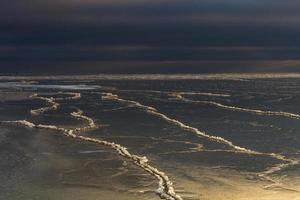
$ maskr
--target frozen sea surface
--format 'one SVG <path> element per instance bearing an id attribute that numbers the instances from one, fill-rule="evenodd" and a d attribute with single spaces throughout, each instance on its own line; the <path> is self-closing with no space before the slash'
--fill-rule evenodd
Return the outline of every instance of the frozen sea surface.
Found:
<path id="1" fill-rule="evenodd" d="M 87 79 L 79 78 L 19 78 L 0 79 L 0 199 L 13 200 L 85 200 L 89 199 L 98 200 L 166 199 L 213 200 L 300 200 L 300 77 L 250 77 L 246 76 L 223 79 L 219 78 L 164 78 L 124 78 L 120 77 Z"/>

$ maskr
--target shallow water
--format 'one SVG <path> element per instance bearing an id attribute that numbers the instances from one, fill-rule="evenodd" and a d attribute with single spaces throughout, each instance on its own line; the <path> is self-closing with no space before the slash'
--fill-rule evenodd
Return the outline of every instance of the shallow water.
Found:
<path id="1" fill-rule="evenodd" d="M 51 80 L 43 79 L 24 82 L 19 80 L 1 81 L 0 86 L 0 172 L 0 199 L 29 199 L 69 200 L 92 199 L 98 200 L 117 199 L 158 199 L 245 200 L 286 200 L 300 200 L 300 115 L 300 78 L 286 78 L 250 79 L 228 80 L 101 80 Z M 24 124 L 15 120 L 24 120 L 34 124 L 34 128 Z M 82 111 L 82 117 L 75 117 L 69 113 Z M 73 93 L 80 94 L 80 98 L 71 99 Z M 56 128 L 44 128 L 44 125 L 54 125 Z M 98 127 L 91 126 L 90 118 Z M 32 111 L 42 109 L 37 115 Z M 68 130 L 74 130 L 75 137 Z M 41 98 L 33 97 L 35 93 Z M 59 106 L 53 108 L 55 102 Z M 144 162 L 144 156 L 149 160 Z M 124 152 L 126 147 L 129 153 Z M 120 145 L 115 148 L 113 144 Z M 158 183 L 163 179 L 163 184 Z"/>

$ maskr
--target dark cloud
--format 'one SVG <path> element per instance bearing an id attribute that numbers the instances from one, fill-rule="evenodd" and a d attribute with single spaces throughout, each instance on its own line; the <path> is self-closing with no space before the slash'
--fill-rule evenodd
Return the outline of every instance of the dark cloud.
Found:
<path id="1" fill-rule="evenodd" d="M 300 71 L 298 64 L 300 49 L 300 2 L 289 0 L 285 1 L 255 0 L 160 0 L 156 1 L 144 0 L 39 0 L 2 0 L 0 10 L 0 72 L 5 73 L 15 72 L 24 73 L 61 73 L 77 72 L 94 73 L 100 72 L 123 73 L 141 72 L 170 73 L 250 71 Z M 61 66 L 68 66 L 64 72 Z"/>

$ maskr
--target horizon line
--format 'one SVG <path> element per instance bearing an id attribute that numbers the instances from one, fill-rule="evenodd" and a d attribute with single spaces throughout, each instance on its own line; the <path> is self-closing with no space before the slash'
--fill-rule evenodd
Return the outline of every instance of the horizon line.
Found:
<path id="1" fill-rule="evenodd" d="M 47 79 L 51 80 L 68 79 L 74 79 L 81 80 L 85 79 L 90 80 L 208 80 L 212 79 L 221 80 L 244 79 L 259 79 L 282 78 L 300 78 L 300 73 L 297 72 L 293 73 L 284 73 L 280 72 L 280 73 L 273 72 L 271 73 L 205 73 L 193 74 L 189 73 L 185 74 L 111 74 L 79 75 L 6 75 L 0 75 L 0 80 L 16 80 Z"/>

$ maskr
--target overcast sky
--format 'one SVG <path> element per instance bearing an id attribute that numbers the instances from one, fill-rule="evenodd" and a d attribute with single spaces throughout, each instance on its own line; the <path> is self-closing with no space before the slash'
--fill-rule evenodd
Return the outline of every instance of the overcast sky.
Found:
<path id="1" fill-rule="evenodd" d="M 79 74 L 102 73 L 190 73 L 243 72 L 300 72 L 300 1 L 293 0 L 129 0 L 0 0 L 0 73 L 26 73 Z"/>

